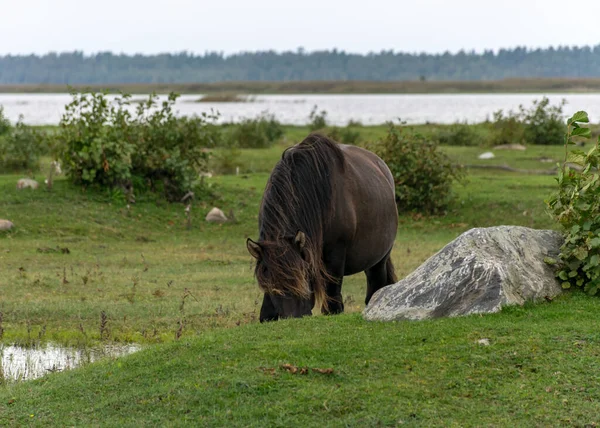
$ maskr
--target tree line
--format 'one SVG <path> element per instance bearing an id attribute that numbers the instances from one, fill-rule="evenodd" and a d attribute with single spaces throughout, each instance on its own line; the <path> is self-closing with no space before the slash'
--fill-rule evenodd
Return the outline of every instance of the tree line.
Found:
<path id="1" fill-rule="evenodd" d="M 0 56 L 0 84 L 93 84 L 116 83 L 200 83 L 234 81 L 299 81 L 344 80 L 384 81 L 403 80 L 496 80 L 510 78 L 548 78 L 553 77 L 586 78 L 600 77 L 600 44 L 595 46 L 569 47 L 551 47 L 543 49 L 531 49 L 520 47 L 496 51 L 444 53 L 435 54 L 383 51 L 376 53 L 356 54 L 338 50 L 307 52 L 301 49 L 285 52 L 266 51 L 258 52 L 246 52 L 230 55 L 213 52 L 197 55 L 185 52 L 172 54 L 142 55 L 115 54 L 108 52 L 86 55 L 82 52 L 49 53 L 44 55 L 12 55 Z"/>

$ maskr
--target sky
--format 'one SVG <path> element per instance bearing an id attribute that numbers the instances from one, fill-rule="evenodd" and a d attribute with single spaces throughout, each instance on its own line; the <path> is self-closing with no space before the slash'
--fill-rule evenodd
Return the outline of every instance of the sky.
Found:
<path id="1" fill-rule="evenodd" d="M 294 50 L 301 47 L 307 51 L 336 49 L 354 53 L 378 52 L 382 50 L 435 53 L 493 49 L 521 46 L 532 48 L 565 45 L 600 45 L 600 0 L 579 0 L 575 2 L 551 0 L 363 0 L 359 2 L 351 0 L 169 0 L 0 0 L 0 55 L 73 51 L 77 50 L 89 54 L 105 51 L 148 54 L 185 51 L 197 54 L 214 51 L 230 54 L 245 51 L 273 50 L 277 51 Z"/>

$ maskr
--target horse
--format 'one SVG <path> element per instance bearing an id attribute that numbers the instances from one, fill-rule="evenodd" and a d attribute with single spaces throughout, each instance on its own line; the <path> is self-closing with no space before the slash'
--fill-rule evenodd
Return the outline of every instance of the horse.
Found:
<path id="1" fill-rule="evenodd" d="M 259 210 L 259 240 L 246 239 L 247 249 L 256 260 L 254 274 L 260 288 L 264 293 L 260 316 L 260 322 L 311 315 L 315 304 L 319 305 L 323 314 L 343 313 L 344 305 L 341 292 L 343 277 L 364 271 L 367 279 L 366 305 L 377 290 L 397 281 L 390 254 L 396 237 L 398 217 L 393 176 L 384 161 L 370 151 L 354 146 L 339 144 L 323 135 L 312 133 L 300 143 L 285 150 L 268 179 Z"/>

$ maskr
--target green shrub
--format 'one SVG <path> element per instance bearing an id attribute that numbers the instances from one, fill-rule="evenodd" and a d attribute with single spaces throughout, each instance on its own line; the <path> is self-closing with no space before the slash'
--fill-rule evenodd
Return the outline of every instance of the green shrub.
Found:
<path id="1" fill-rule="evenodd" d="M 349 126 L 344 127 L 329 127 L 323 130 L 323 133 L 339 143 L 355 145 L 359 143 L 361 135 L 359 131 Z"/>
<path id="2" fill-rule="evenodd" d="M 230 174 L 235 173 L 236 169 L 240 164 L 241 151 L 236 144 L 233 143 L 227 147 L 223 147 L 213 153 L 212 159 L 210 163 L 212 168 L 217 172 L 223 174 Z"/>
<path id="3" fill-rule="evenodd" d="M 172 93 L 159 109 L 153 110 L 156 104 L 154 95 L 150 97 L 147 103 L 139 105 L 134 120 L 134 142 L 135 150 L 131 156 L 131 174 L 136 177 L 145 179 L 151 191 L 162 193 L 169 201 L 176 201 L 200 184 L 199 173 L 206 172 L 209 154 L 208 147 L 217 147 L 220 143 L 220 130 L 213 124 L 218 116 L 211 114 L 202 114 L 201 116 L 177 118 L 172 110 L 178 96 Z"/>
<path id="4" fill-rule="evenodd" d="M 450 126 L 442 128 L 438 131 L 437 140 L 441 145 L 456 146 L 480 146 L 485 145 L 486 142 L 484 137 L 478 132 L 474 126 L 461 123 L 456 123 Z"/>
<path id="5" fill-rule="evenodd" d="M 435 214 L 443 212 L 452 198 L 451 186 L 453 182 L 462 180 L 464 176 L 464 168 L 453 165 L 448 157 L 439 150 L 437 143 L 428 140 L 411 129 L 390 124 L 387 134 L 384 140 L 375 145 L 369 145 L 388 165 L 394 177 L 397 204 L 399 211 L 414 211 L 427 214 Z"/>
<path id="6" fill-rule="evenodd" d="M 124 95 L 111 102 L 103 93 L 73 94 L 73 101 L 68 105 L 62 118 L 56 139 L 60 148 L 63 167 L 67 176 L 76 184 L 91 185 L 112 189 L 118 187 L 145 189 L 161 193 L 170 201 L 179 200 L 185 193 L 200 185 L 199 173 L 205 171 L 208 157 L 207 147 L 219 146 L 220 133 L 213 123 L 217 116 L 205 114 L 199 117 L 177 119 L 172 110 L 178 95 L 170 94 L 168 100 L 157 106 L 156 96 L 152 94 L 146 102 L 138 104 L 134 114 L 130 110 L 130 96 Z"/>
<path id="7" fill-rule="evenodd" d="M 359 120 L 351 119 L 350 119 L 347 124 L 347 127 L 362 127 L 363 125 Z"/>
<path id="8" fill-rule="evenodd" d="M 595 295 L 600 287 L 600 182 L 598 172 L 600 165 L 600 140 L 586 153 L 580 150 L 569 151 L 569 146 L 574 144 L 574 137 L 591 138 L 590 129 L 581 125 L 589 122 L 587 112 L 580 111 L 568 119 L 565 140 L 565 158 L 558 174 L 558 192 L 546 202 L 557 222 L 561 224 L 565 230 L 565 241 L 561 248 L 559 270 L 557 276 L 562 282 L 563 288 L 582 287 L 588 294 Z M 576 164 L 580 168 L 571 168 L 569 164 Z"/>
<path id="9" fill-rule="evenodd" d="M 131 175 L 131 155 L 135 151 L 136 133 L 132 116 L 126 108 L 129 99 L 125 96 L 112 105 L 103 93 L 73 94 L 73 100 L 67 106 L 59 124 L 59 130 L 55 137 L 61 152 L 62 167 L 65 173 L 73 183 L 85 185 L 96 185 L 109 188 L 129 182 Z"/>
<path id="10" fill-rule="evenodd" d="M 349 121 L 347 126 L 343 127 L 332 126 L 328 126 L 327 117 L 327 112 L 324 110 L 318 113 L 318 108 L 315 104 L 309 115 L 309 129 L 312 133 L 317 131 L 327 136 L 340 143 L 356 145 L 359 142 L 361 135 L 359 131 L 353 128 L 358 126 L 362 126 L 359 122 L 351 120 Z"/>
<path id="11" fill-rule="evenodd" d="M 281 138 L 284 134 L 282 125 L 274 116 L 263 112 L 259 117 L 252 119 L 246 119 L 237 124 L 232 125 L 232 130 L 230 136 L 231 140 L 240 148 L 267 148 L 272 146 L 274 142 Z"/>
<path id="12" fill-rule="evenodd" d="M 0 106 L 0 136 L 7 134 L 11 128 L 11 124 L 7 117 L 5 115 L 3 106 Z"/>
<path id="13" fill-rule="evenodd" d="M 520 106 L 522 120 L 524 124 L 524 138 L 529 143 L 541 145 L 559 145 L 563 143 L 566 130 L 563 115 L 563 108 L 566 103 L 565 99 L 558 106 L 550 106 L 550 100 L 545 97 L 540 101 L 535 100 L 532 107 L 527 110 Z"/>
<path id="14" fill-rule="evenodd" d="M 564 99 L 558 106 L 551 106 L 548 98 L 544 97 L 540 101 L 534 100 L 532 105 L 528 110 L 521 105 L 517 113 L 510 111 L 506 114 L 501 110 L 494 113 L 494 121 L 490 124 L 492 131 L 491 143 L 494 145 L 513 144 L 522 144 L 524 143 L 542 145 L 553 145 L 562 144 L 566 129 L 563 120 L 563 107 L 565 103 Z"/>
<path id="15" fill-rule="evenodd" d="M 504 111 L 500 110 L 494 113 L 494 119 L 491 124 L 492 134 L 490 143 L 494 146 L 510 144 L 525 144 L 525 126 L 518 114 L 509 111 L 505 116 Z"/>
<path id="16" fill-rule="evenodd" d="M 4 169 L 11 170 L 39 170 L 39 157 L 47 151 L 43 148 L 44 141 L 44 136 L 33 128 L 23 123 L 22 115 L 15 127 L 10 129 L 8 133 L 0 140 L 0 164 Z"/>
<path id="17" fill-rule="evenodd" d="M 324 110 L 318 113 L 318 106 L 315 105 L 311 111 L 309 115 L 309 129 L 311 132 L 323 130 L 327 127 L 327 112 Z"/>

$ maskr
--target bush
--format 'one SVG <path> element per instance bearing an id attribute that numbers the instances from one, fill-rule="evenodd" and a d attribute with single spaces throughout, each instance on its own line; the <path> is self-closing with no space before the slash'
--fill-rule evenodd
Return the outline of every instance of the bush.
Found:
<path id="1" fill-rule="evenodd" d="M 7 117 L 5 115 L 3 106 L 0 106 L 0 136 L 1 136 L 8 133 L 11 128 L 11 124 Z"/>
<path id="2" fill-rule="evenodd" d="M 397 204 L 399 211 L 414 211 L 427 214 L 435 214 L 443 212 L 452 198 L 451 188 L 453 181 L 461 181 L 464 176 L 464 168 L 453 165 L 448 157 L 439 150 L 437 144 L 427 140 L 410 129 L 390 124 L 387 134 L 384 140 L 372 147 L 388 165 L 394 177 Z"/>
<path id="3" fill-rule="evenodd" d="M 339 143 L 355 145 L 358 144 L 361 136 L 360 131 L 356 130 L 349 126 L 344 127 L 329 127 L 322 131 L 323 133 Z"/>
<path id="4" fill-rule="evenodd" d="M 10 129 L 9 133 L 2 139 L 0 139 L 0 163 L 6 170 L 38 170 L 40 156 L 45 153 L 43 135 L 31 127 L 23 123 L 22 115 L 15 127 Z"/>
<path id="5" fill-rule="evenodd" d="M 156 102 L 154 96 L 150 96 L 147 103 L 139 105 L 134 120 L 134 151 L 131 157 L 131 175 L 145 180 L 151 191 L 162 193 L 170 201 L 180 200 L 187 192 L 200 185 L 199 173 L 206 172 L 209 154 L 208 147 L 214 147 L 220 144 L 220 130 L 214 125 L 217 115 L 203 114 L 201 116 L 176 118 L 172 110 L 178 96 L 172 93 L 159 109 L 154 110 Z"/>
<path id="6" fill-rule="evenodd" d="M 309 130 L 312 132 L 322 130 L 327 127 L 327 112 L 324 110 L 318 113 L 318 108 L 315 104 L 309 115 Z"/>
<path id="7" fill-rule="evenodd" d="M 275 117 L 264 112 L 258 118 L 252 119 L 246 119 L 235 125 L 233 125 L 233 129 L 230 136 L 231 140 L 240 148 L 267 148 L 272 146 L 274 142 L 281 138 L 284 134 L 282 125 Z"/>
<path id="8" fill-rule="evenodd" d="M 66 175 L 76 184 L 91 185 L 112 189 L 122 187 L 129 189 L 133 186 L 162 193 L 169 201 L 179 200 L 185 193 L 200 185 L 199 173 L 205 171 L 208 157 L 206 148 L 218 145 L 219 136 L 218 129 L 213 123 L 216 117 L 211 115 L 189 118 L 176 118 L 172 110 L 178 95 L 170 94 L 168 100 L 157 106 L 156 96 L 151 95 L 147 102 L 139 104 L 133 114 L 130 110 L 130 96 L 124 95 L 112 102 L 102 93 L 86 94 L 75 94 L 60 122 L 60 128 L 56 138 L 61 149 L 61 158 Z"/>
<path id="9" fill-rule="evenodd" d="M 359 141 L 361 136 L 359 131 L 352 128 L 359 126 L 363 126 L 359 122 L 351 120 L 348 123 L 347 127 L 328 126 L 327 119 L 327 112 L 324 110 L 318 113 L 318 108 L 315 104 L 309 116 L 309 129 L 312 133 L 317 131 L 329 137 L 339 143 L 356 145 Z"/>
<path id="10" fill-rule="evenodd" d="M 485 145 L 485 138 L 474 128 L 476 127 L 466 124 L 457 123 L 443 128 L 438 131 L 437 140 L 441 145 L 456 146 L 480 146 Z"/>
<path id="11" fill-rule="evenodd" d="M 574 144 L 573 137 L 591 138 L 590 129 L 581 125 L 589 122 L 587 112 L 580 111 L 568 119 L 565 143 L 565 159 L 558 174 L 558 192 L 546 202 L 554 217 L 565 229 L 565 241 L 561 248 L 559 269 L 557 275 L 562 282 L 562 288 L 581 287 L 590 295 L 596 294 L 600 286 L 600 182 L 598 172 L 600 165 L 600 137 L 594 147 L 586 153 L 580 150 L 572 150 L 569 155 L 568 146 Z M 567 161 L 579 165 L 577 169 L 570 167 Z"/>
<path id="12" fill-rule="evenodd" d="M 558 145 L 563 144 L 566 130 L 563 115 L 563 108 L 566 103 L 565 99 L 557 106 L 549 106 L 550 100 L 545 97 L 540 101 L 534 101 L 532 106 L 529 110 L 525 110 L 522 106 L 520 107 L 522 120 L 524 124 L 524 137 L 527 142 L 540 145 Z"/>
<path id="13" fill-rule="evenodd" d="M 135 129 L 131 115 L 125 107 L 128 103 L 127 97 L 118 100 L 112 105 L 103 93 L 92 93 L 88 94 L 73 94 L 73 101 L 68 104 L 59 124 L 59 129 L 56 138 L 61 151 L 62 166 L 65 173 L 74 184 L 91 185 L 96 185 L 109 188 L 129 182 L 131 177 L 131 156 L 135 149 Z"/>
<path id="14" fill-rule="evenodd" d="M 240 164 L 241 151 L 237 145 L 232 143 L 232 144 L 226 147 L 221 148 L 213 154 L 213 157 L 211 163 L 211 167 L 216 171 L 223 174 L 231 174 L 235 173 L 236 169 Z"/>
<path id="15" fill-rule="evenodd" d="M 558 106 L 550 106 L 550 102 L 548 98 L 544 97 L 540 101 L 534 100 L 531 108 L 527 109 L 520 105 L 518 114 L 510 111 L 506 114 L 501 110 L 494 113 L 494 120 L 491 124 L 493 134 L 491 140 L 492 145 L 515 144 L 521 144 L 525 143 L 541 145 L 551 145 L 562 144 L 564 135 L 566 130 L 563 120 L 563 107 L 565 103 L 564 99 Z"/>
<path id="16" fill-rule="evenodd" d="M 525 144 L 525 127 L 520 117 L 512 112 L 508 112 L 505 116 L 504 111 L 500 110 L 494 113 L 494 120 L 491 125 L 492 129 L 492 135 L 490 143 L 494 146 L 510 144 Z"/>

